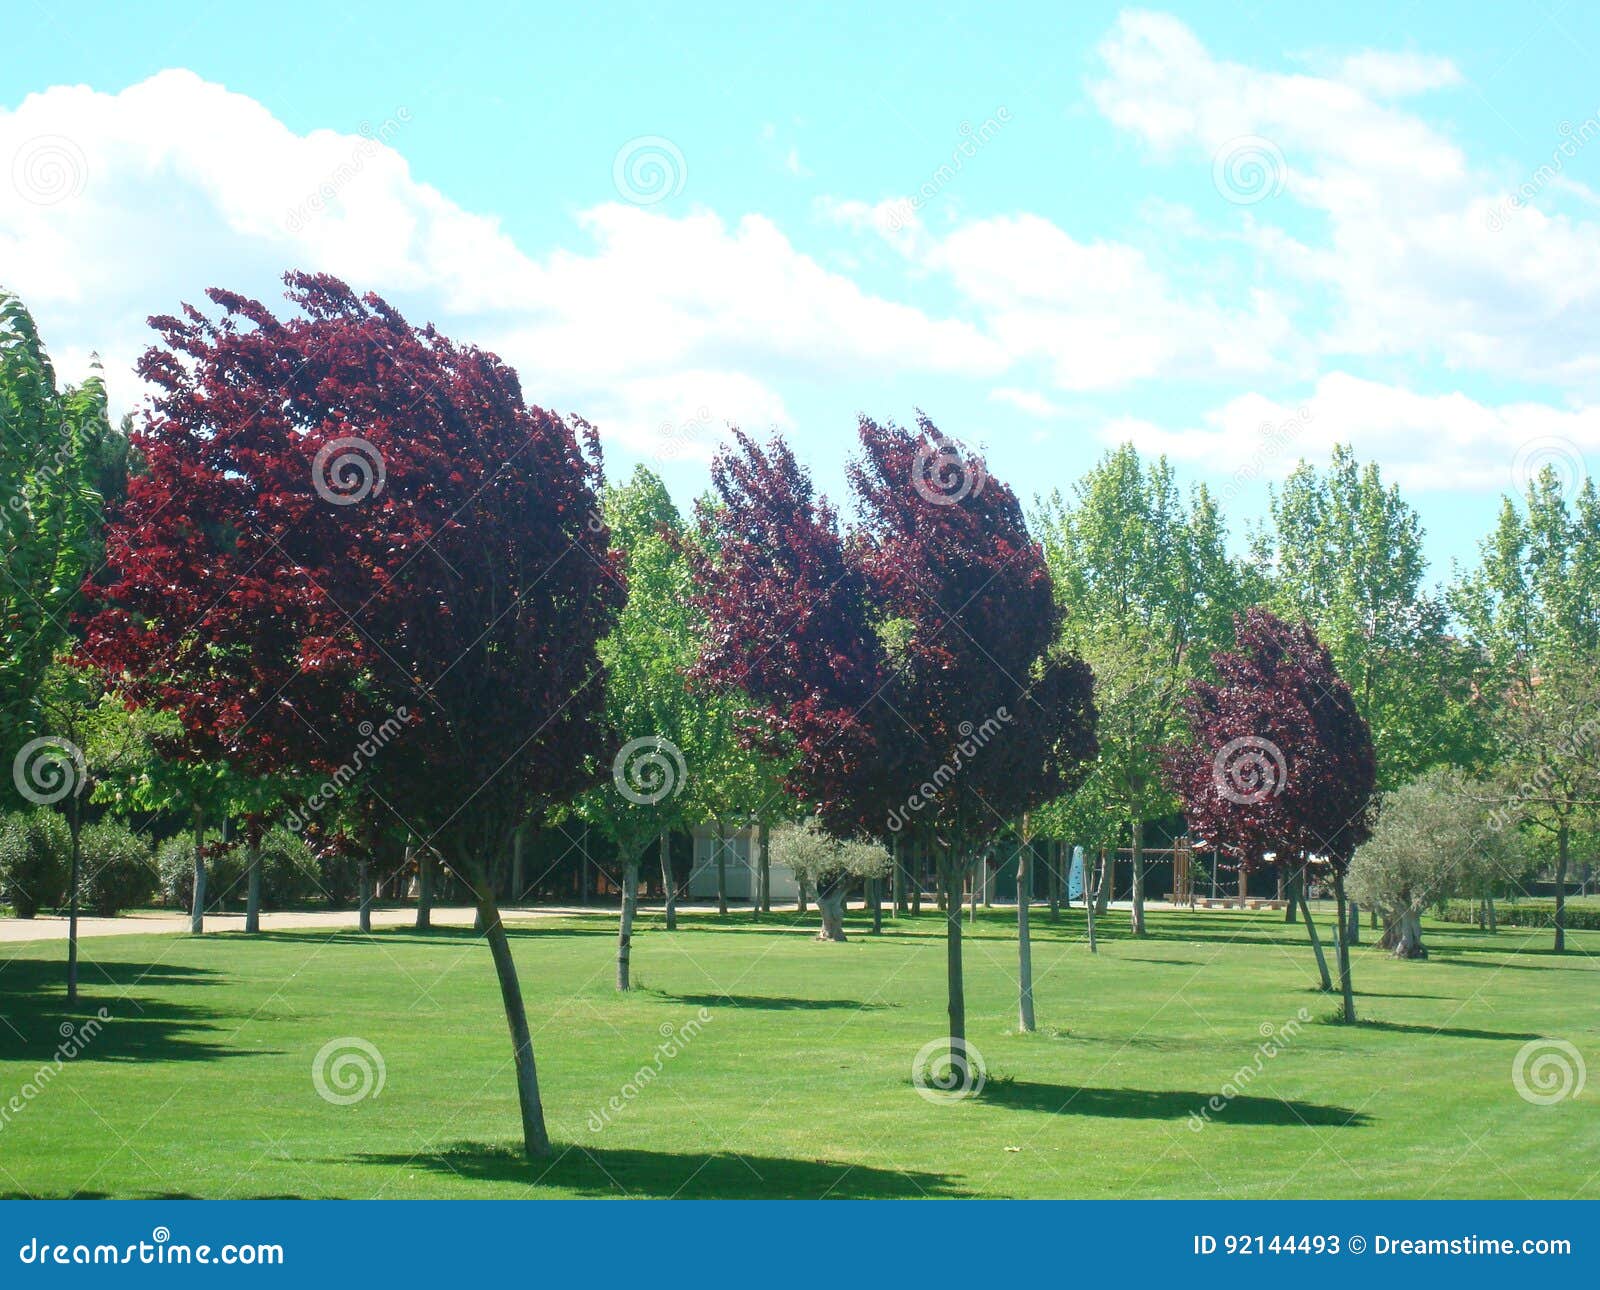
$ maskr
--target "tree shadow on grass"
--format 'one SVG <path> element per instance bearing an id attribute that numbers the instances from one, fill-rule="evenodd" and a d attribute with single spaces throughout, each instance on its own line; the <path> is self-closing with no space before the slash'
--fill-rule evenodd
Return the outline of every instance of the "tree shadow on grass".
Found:
<path id="1" fill-rule="evenodd" d="M 1216 1093 L 1116 1088 L 1096 1088 L 1013 1080 L 995 1080 L 987 1084 L 977 1098 L 980 1102 L 1008 1108 L 1052 1114 L 1137 1119 L 1183 1119 L 1199 1114 Z M 1358 1127 L 1370 1123 L 1368 1116 L 1350 1108 L 1269 1097 L 1241 1095 L 1226 1100 L 1225 1110 L 1209 1112 L 1209 1119 L 1237 1124 L 1336 1127 Z"/>
<path id="2" fill-rule="evenodd" d="M 868 1002 L 846 999 L 717 994 L 678 994 L 661 991 L 649 991 L 660 999 L 708 1009 L 720 1007 L 743 1008 L 759 1010 L 877 1010 L 900 1005 L 880 1001 Z"/>
<path id="3" fill-rule="evenodd" d="M 956 1197 L 969 1194 L 946 1175 L 919 1171 L 904 1171 L 840 1162 L 729 1153 L 676 1153 L 555 1143 L 549 1159 L 530 1163 L 517 1148 L 462 1141 L 428 1155 L 368 1154 L 355 1157 L 361 1163 L 414 1170 L 420 1168 L 472 1182 L 516 1183 L 533 1188 L 561 1189 L 589 1196 L 673 1197 L 685 1199 L 776 1199 Z"/>
<path id="4" fill-rule="evenodd" d="M 208 1041 L 206 1034 L 224 1030 L 219 1014 L 198 1003 L 174 1000 L 171 992 L 145 993 L 146 988 L 181 985 L 186 996 L 195 987 L 219 982 L 218 975 L 208 970 L 171 964 L 84 960 L 80 965 L 80 999 L 70 1006 L 65 997 L 65 964 L 54 960 L 16 959 L 0 968 L 0 1058 L 51 1065 L 61 1056 L 65 1062 L 85 1062 L 214 1060 L 226 1057 L 266 1055 L 271 1049 L 238 1050 Z"/>
<path id="5" fill-rule="evenodd" d="M 1436 1027 L 1418 1023 L 1405 1023 L 1357 1018 L 1356 1028 L 1397 1033 L 1447 1037 L 1454 1038 L 1528 1042 L 1543 1037 L 1537 1033 L 1507 1032 L 1447 1026 Z"/>
<path id="6" fill-rule="evenodd" d="M 1546 971 L 1556 970 L 1589 971 L 1595 970 L 1583 956 L 1575 952 L 1559 955 L 1548 949 L 1503 950 L 1497 947 L 1473 948 L 1452 947 L 1446 950 L 1431 949 L 1428 964 L 1493 970 Z M 1539 962 L 1523 963 L 1510 962 L 1476 956 L 1492 953 L 1503 958 L 1538 958 Z"/>

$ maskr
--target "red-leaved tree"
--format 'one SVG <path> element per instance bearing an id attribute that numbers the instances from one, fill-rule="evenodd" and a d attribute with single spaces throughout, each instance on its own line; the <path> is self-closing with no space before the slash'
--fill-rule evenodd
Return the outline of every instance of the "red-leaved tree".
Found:
<path id="1" fill-rule="evenodd" d="M 714 681 L 743 689 L 757 704 L 758 729 L 783 737 L 797 756 L 788 786 L 838 834 L 911 835 L 936 847 L 946 902 L 951 1066 L 959 1079 L 967 1070 L 960 908 L 962 883 L 986 845 L 1030 808 L 1070 790 L 1095 751 L 1092 676 L 1078 658 L 1049 656 L 1060 622 L 1041 548 L 1028 534 L 1014 493 L 924 418 L 915 431 L 861 420 L 862 456 L 850 472 L 858 519 L 846 531 L 781 440 L 763 449 L 745 436 L 713 466 L 716 503 L 700 508 L 705 555 L 695 571 L 713 633 L 700 670 Z"/>
<path id="2" fill-rule="evenodd" d="M 1308 623 L 1289 625 L 1265 609 L 1252 608 L 1236 618 L 1236 648 L 1213 655 L 1217 682 L 1194 681 L 1185 702 L 1191 740 L 1167 750 L 1166 769 L 1191 829 L 1247 867 L 1259 864 L 1267 851 L 1303 872 L 1308 867 L 1329 873 L 1336 893 L 1338 966 L 1345 1021 L 1355 1020 L 1346 927 L 1345 875 L 1356 848 L 1370 836 L 1377 765 L 1370 731 L 1327 651 Z"/>
<path id="3" fill-rule="evenodd" d="M 152 320 L 163 341 L 145 354 L 140 371 L 159 391 L 135 444 L 148 462 L 107 536 L 111 580 L 87 632 L 86 657 L 113 677 L 130 701 L 176 712 L 195 746 L 254 772 L 334 773 L 358 763 L 363 814 L 435 847 L 471 887 L 495 964 L 514 1048 L 525 1143 L 530 1155 L 549 1150 L 529 1030 L 510 947 L 497 907 L 497 859 L 510 828 L 580 790 L 601 749 L 602 677 L 595 646 L 611 627 L 624 595 L 598 505 L 599 457 L 593 430 L 525 403 L 516 375 L 493 355 L 412 325 L 384 301 L 324 275 L 288 274 L 289 298 L 300 314 L 281 321 L 259 303 L 225 291 L 210 291 L 220 319 L 195 310 Z M 395 728 L 399 731 L 364 758 L 374 729 Z"/>

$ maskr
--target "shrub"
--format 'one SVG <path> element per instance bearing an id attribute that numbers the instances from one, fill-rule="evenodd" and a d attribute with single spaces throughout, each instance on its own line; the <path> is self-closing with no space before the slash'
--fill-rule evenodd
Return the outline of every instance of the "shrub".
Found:
<path id="1" fill-rule="evenodd" d="M 119 821 L 107 820 L 84 828 L 80 838 L 84 904 L 98 916 L 108 917 L 147 901 L 155 890 L 157 875 L 152 850 L 148 842 Z"/>
<path id="2" fill-rule="evenodd" d="M 185 833 L 164 840 L 157 849 L 157 863 L 163 904 L 182 909 L 191 909 L 193 888 L 193 834 Z M 221 909 L 226 901 L 236 903 L 245 896 L 242 878 L 244 861 L 242 850 L 235 847 L 217 849 L 208 843 L 206 850 L 206 910 Z"/>
<path id="3" fill-rule="evenodd" d="M 1554 901 L 1513 903 L 1497 901 L 1495 908 L 1497 927 L 1550 929 L 1554 927 Z M 1564 912 L 1564 921 L 1566 929 L 1600 931 L 1600 908 L 1568 902 Z M 1476 906 L 1471 903 L 1450 902 L 1439 914 L 1440 920 L 1449 923 L 1475 924 L 1477 920 Z"/>
<path id="4" fill-rule="evenodd" d="M 262 900 L 263 906 L 282 907 L 305 903 L 322 893 L 322 883 L 317 857 L 303 838 L 286 827 L 278 826 L 268 831 L 263 838 L 261 848 Z"/>
<path id="5" fill-rule="evenodd" d="M 29 919 L 41 908 L 59 906 L 66 897 L 70 872 L 70 833 L 64 816 L 47 808 L 9 815 L 0 826 L 0 883 L 18 918 Z"/>

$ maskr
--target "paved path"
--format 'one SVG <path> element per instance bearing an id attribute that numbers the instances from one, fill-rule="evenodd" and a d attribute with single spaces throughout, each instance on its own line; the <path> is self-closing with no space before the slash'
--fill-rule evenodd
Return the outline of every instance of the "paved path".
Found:
<path id="1" fill-rule="evenodd" d="M 79 916 L 79 936 L 87 937 L 158 933 L 189 932 L 189 919 L 186 914 L 143 912 L 112 918 Z M 262 931 L 314 928 L 355 929 L 358 914 L 354 910 L 265 912 L 261 916 Z M 30 920 L 0 917 L 0 943 L 60 939 L 68 937 L 67 917 L 42 915 Z M 431 918 L 437 926 L 472 926 L 475 910 L 462 906 L 435 906 Z M 373 927 L 413 926 L 415 919 L 415 909 L 373 909 Z M 243 931 L 244 914 L 208 914 L 205 919 L 206 933 Z M 542 907 L 502 909 L 505 920 L 566 915 L 583 911 Z"/>

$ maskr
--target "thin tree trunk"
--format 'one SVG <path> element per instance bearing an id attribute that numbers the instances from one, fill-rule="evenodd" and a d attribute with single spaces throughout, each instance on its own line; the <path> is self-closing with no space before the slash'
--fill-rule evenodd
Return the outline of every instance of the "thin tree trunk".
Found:
<path id="1" fill-rule="evenodd" d="M 1564 819 L 1558 830 L 1558 856 L 1555 880 L 1554 953 L 1565 953 L 1565 888 L 1569 862 L 1570 838 L 1570 826 Z"/>
<path id="2" fill-rule="evenodd" d="M 1491 933 L 1497 933 L 1497 925 L 1496 908 L 1492 891 L 1485 898 L 1485 908 L 1487 919 L 1487 930 Z"/>
<path id="3" fill-rule="evenodd" d="M 1116 854 L 1115 849 L 1108 854 L 1105 848 L 1100 849 L 1100 862 L 1101 876 L 1096 897 L 1096 914 L 1103 917 L 1108 910 L 1115 886 Z"/>
<path id="4" fill-rule="evenodd" d="M 880 935 L 882 931 L 882 906 L 881 879 L 875 876 L 867 880 L 868 891 L 872 917 L 871 934 Z"/>
<path id="5" fill-rule="evenodd" d="M 514 829 L 512 840 L 512 854 L 510 903 L 515 904 L 521 903 L 525 889 L 525 839 L 527 824 L 525 820 Z"/>
<path id="6" fill-rule="evenodd" d="M 947 850 L 943 860 L 941 877 L 946 897 L 947 987 L 951 1069 L 964 1070 L 968 1061 L 965 1045 L 964 979 L 962 962 L 961 897 L 961 877 Z"/>
<path id="7" fill-rule="evenodd" d="M 923 885 L 926 863 L 926 853 L 920 848 L 913 844 L 911 848 L 912 866 L 909 876 L 911 889 L 911 914 L 919 917 L 922 911 Z"/>
<path id="8" fill-rule="evenodd" d="M 896 917 L 903 916 L 907 911 L 907 890 L 902 837 L 897 833 L 891 843 L 892 871 L 892 900 L 893 910 Z"/>
<path id="9" fill-rule="evenodd" d="M 617 952 L 616 987 L 619 991 L 627 991 L 630 987 L 630 963 L 632 930 L 635 916 L 638 882 L 638 859 L 630 855 L 624 864 Z"/>
<path id="10" fill-rule="evenodd" d="M 1058 840 L 1047 840 L 1045 846 L 1048 866 L 1047 883 L 1049 895 L 1049 916 L 1052 923 L 1059 921 L 1063 890 L 1062 862 L 1064 857 L 1065 843 Z M 1068 893 L 1068 903 L 1070 906 L 1070 893 Z"/>
<path id="11" fill-rule="evenodd" d="M 1350 965 L 1349 944 L 1344 931 L 1346 927 L 1346 898 L 1343 872 L 1336 869 L 1334 881 L 1340 933 L 1337 939 L 1337 945 L 1340 985 L 1343 998 L 1343 1020 L 1348 1024 L 1356 1021 Z"/>
<path id="12" fill-rule="evenodd" d="M 416 930 L 427 931 L 431 929 L 431 914 L 433 905 L 436 870 L 435 858 L 430 847 L 422 846 L 416 850 L 418 869 L 418 902 L 416 916 Z"/>
<path id="13" fill-rule="evenodd" d="M 677 928 L 676 889 L 671 860 L 669 831 L 663 829 L 659 835 L 658 850 L 665 896 L 665 930 L 674 932 Z"/>
<path id="14" fill-rule="evenodd" d="M 766 915 L 771 913 L 770 827 L 769 822 L 763 819 L 758 825 L 758 864 L 759 914 Z"/>
<path id="15" fill-rule="evenodd" d="M 539 1091 L 536 1066 L 530 1031 L 515 964 L 497 905 L 486 876 L 480 874 L 475 893 L 478 911 L 492 955 L 513 1046 L 525 1151 L 530 1160 L 549 1155 L 549 1143 Z"/>
<path id="16" fill-rule="evenodd" d="M 1086 852 L 1085 859 L 1083 881 L 1083 891 L 1086 920 L 1088 946 L 1091 953 L 1097 953 L 1096 921 L 1100 890 L 1106 881 L 1103 849 L 1100 854 L 1101 861 L 1096 879 L 1093 863 Z"/>
<path id="17" fill-rule="evenodd" d="M 969 889 L 970 895 L 969 922 L 975 925 L 976 921 L 978 905 L 978 876 L 980 867 L 986 867 L 986 860 L 980 857 L 970 871 Z"/>
<path id="18" fill-rule="evenodd" d="M 1146 936 L 1145 915 L 1145 905 L 1144 825 L 1142 819 L 1134 818 L 1131 831 L 1132 892 L 1130 926 L 1132 934 L 1138 937 Z"/>
<path id="19" fill-rule="evenodd" d="M 716 825 L 717 842 L 716 869 L 718 913 L 725 916 L 728 912 L 726 889 L 726 830 L 720 818 Z"/>
<path id="20" fill-rule="evenodd" d="M 193 883 L 190 934 L 201 934 L 204 930 L 204 921 L 206 874 L 203 851 L 204 829 L 204 819 L 202 810 L 195 809 L 193 824 L 194 843 L 193 860 Z"/>
<path id="21" fill-rule="evenodd" d="M 78 998 L 78 957 L 79 953 L 78 934 L 82 815 L 81 794 L 83 785 L 79 784 L 74 786 L 69 814 L 71 837 L 71 848 L 69 882 L 69 940 L 67 986 L 67 1002 L 75 1005 Z"/>
<path id="22" fill-rule="evenodd" d="M 1359 903 L 1352 899 L 1349 903 L 1349 909 L 1346 924 L 1346 934 L 1350 944 L 1355 945 L 1360 943 Z M 1418 932 L 1420 940 L 1420 923 Z"/>
<path id="23" fill-rule="evenodd" d="M 373 895 L 370 849 L 364 849 L 358 866 L 359 908 L 358 922 L 359 930 L 364 934 L 371 934 L 371 911 Z"/>
<path id="24" fill-rule="evenodd" d="M 1303 880 L 1300 871 L 1291 869 L 1283 873 L 1282 886 L 1286 898 L 1285 923 L 1290 925 L 1296 921 Z"/>
<path id="25" fill-rule="evenodd" d="M 1019 1030 L 1024 1033 L 1033 1033 L 1035 1026 L 1029 921 L 1031 894 L 1031 875 L 1028 862 L 1029 844 L 1025 843 L 1019 847 L 1017 873 L 1018 899 L 1017 907 L 1019 960 Z"/>
<path id="26" fill-rule="evenodd" d="M 1303 869 L 1297 876 L 1297 892 L 1302 915 L 1315 956 L 1320 976 L 1320 989 L 1326 992 L 1332 992 L 1333 983 L 1317 929 L 1306 899 L 1306 884 Z"/>
<path id="27" fill-rule="evenodd" d="M 261 883 L 261 832 L 256 826 L 247 824 L 247 904 L 245 930 L 246 934 L 258 934 L 260 930 Z"/>

